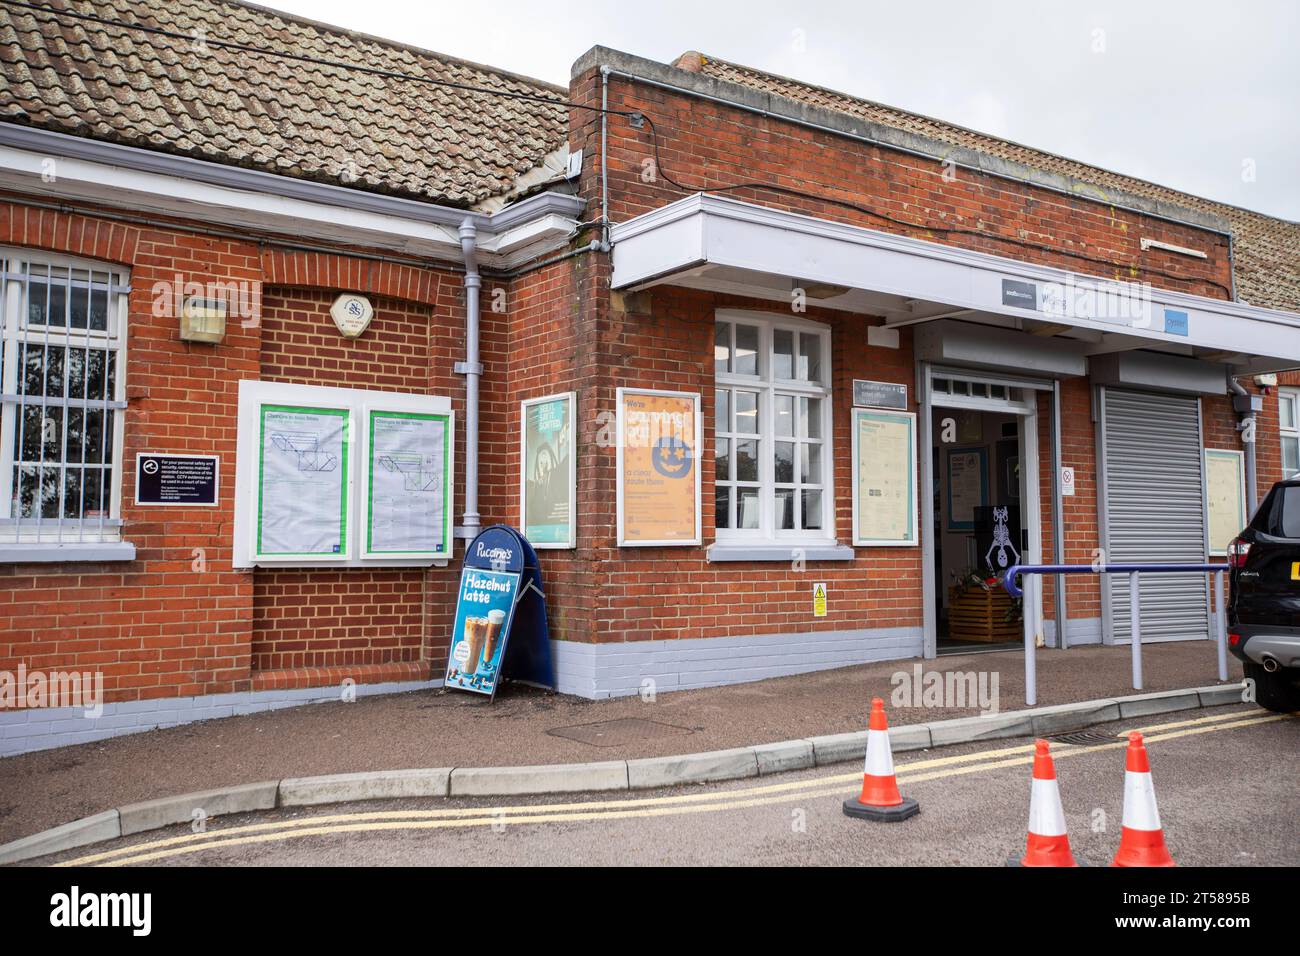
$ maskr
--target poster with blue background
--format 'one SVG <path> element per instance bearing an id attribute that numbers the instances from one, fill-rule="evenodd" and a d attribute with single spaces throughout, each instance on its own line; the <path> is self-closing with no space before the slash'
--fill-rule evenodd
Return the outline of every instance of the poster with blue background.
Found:
<path id="1" fill-rule="evenodd" d="M 466 566 L 462 572 L 452 646 L 446 681 L 447 686 L 491 695 L 495 691 L 520 579 L 519 572 L 488 570 Z"/>

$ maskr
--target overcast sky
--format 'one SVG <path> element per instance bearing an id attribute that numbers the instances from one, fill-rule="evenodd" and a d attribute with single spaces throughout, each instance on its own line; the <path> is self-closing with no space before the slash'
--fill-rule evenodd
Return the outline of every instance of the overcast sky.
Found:
<path id="1" fill-rule="evenodd" d="M 1199 195 L 1300 221 L 1300 5 L 1293 0 L 1074 0 L 919 0 L 913 3 L 872 0 L 753 0 L 742 4 L 707 0 L 551 0 L 547 2 L 412 0 L 260 0 L 265 5 L 566 85 L 573 60 L 597 43 L 667 63 L 691 49 L 938 118 Z"/>

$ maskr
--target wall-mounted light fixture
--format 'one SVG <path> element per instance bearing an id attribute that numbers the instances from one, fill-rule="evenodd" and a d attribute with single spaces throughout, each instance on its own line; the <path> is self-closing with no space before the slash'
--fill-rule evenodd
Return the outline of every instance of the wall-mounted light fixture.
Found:
<path id="1" fill-rule="evenodd" d="M 184 341 L 218 344 L 223 340 L 226 326 L 227 304 L 224 300 L 203 298 L 191 295 L 184 300 L 180 317 L 180 338 Z"/>

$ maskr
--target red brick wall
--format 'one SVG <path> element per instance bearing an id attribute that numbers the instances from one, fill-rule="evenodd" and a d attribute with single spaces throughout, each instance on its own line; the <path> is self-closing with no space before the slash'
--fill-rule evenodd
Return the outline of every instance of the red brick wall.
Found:
<path id="1" fill-rule="evenodd" d="M 1062 497 L 1065 564 L 1092 564 L 1099 544 L 1095 427 L 1091 415 L 1092 387 L 1087 377 L 1061 380 L 1061 435 L 1062 465 L 1075 468 L 1075 495 Z M 1055 561 L 1052 512 L 1051 403 L 1050 394 L 1040 394 L 1038 401 L 1040 495 L 1044 561 Z M 1068 619 L 1088 619 L 1101 617 L 1101 593 L 1099 580 L 1089 575 L 1073 575 L 1065 578 L 1066 612 Z M 1055 613 L 1055 578 L 1043 577 L 1044 618 L 1049 621 Z"/>
<path id="2" fill-rule="evenodd" d="M 1264 398 L 1262 410 L 1256 417 L 1256 487 L 1260 500 L 1281 476 L 1281 451 L 1277 400 L 1275 392 Z M 1203 396 L 1202 403 L 1203 442 L 1206 448 L 1241 451 L 1243 447 L 1241 434 L 1238 430 L 1239 415 L 1233 410 L 1231 396 Z M 1253 394 L 1260 395 L 1260 390 L 1245 378 L 1240 382 Z"/>
<path id="3" fill-rule="evenodd" d="M 729 189 L 725 194 L 733 198 L 1097 276 L 1134 281 L 1149 280 L 1153 285 L 1219 298 L 1230 298 L 1231 276 L 1227 237 L 1203 230 L 1152 219 L 1082 195 L 1072 196 L 965 169 L 946 169 L 941 160 L 918 157 L 690 96 L 611 76 L 608 89 L 609 109 L 644 111 L 654 122 L 636 130 L 622 117 L 610 116 L 607 126 L 611 217 L 616 223 L 681 198 L 697 190 L 757 183 L 761 186 Z M 600 157 L 599 117 L 584 110 L 572 110 L 570 147 L 584 147 L 588 156 Z M 573 100 L 599 106 L 602 91 L 598 68 L 573 79 L 571 94 Z M 1206 260 L 1138 247 L 1142 236 L 1206 251 Z M 597 162 L 582 177 L 583 192 L 598 210 L 600 182 Z M 796 189 L 819 198 L 801 198 L 762 186 Z M 658 133 L 660 169 L 654 168 L 654 133 Z"/>
<path id="4" fill-rule="evenodd" d="M 447 604 L 454 599 L 455 584 L 448 589 L 446 580 L 447 570 L 393 569 L 299 570 L 257 570 L 254 575 L 253 614 L 253 667 L 257 670 L 292 669 L 319 667 L 369 666 L 417 662 L 428 659 L 429 616 L 437 615 L 444 649 L 446 645 Z"/>
<path id="5" fill-rule="evenodd" d="M 646 112 L 654 122 L 662 168 L 654 169 L 651 126 L 637 130 L 616 116 L 609 121 L 609 218 L 618 223 L 702 189 L 761 183 L 724 192 L 737 199 L 1083 273 L 1228 299 L 1232 276 L 1226 237 L 1201 229 L 1159 221 L 1109 205 L 962 169 L 947 178 L 940 163 L 615 77 L 609 81 L 609 107 Z M 600 468 L 597 525 L 605 588 L 596 611 L 598 641 L 920 624 L 919 549 L 859 549 L 853 563 L 818 565 L 801 575 L 780 564 L 709 566 L 700 548 L 620 549 L 614 547 L 614 454 L 610 448 L 596 455 Z M 607 311 L 596 345 L 603 369 L 600 407 L 613 411 L 617 385 L 700 391 L 705 425 L 701 497 L 712 500 L 712 394 L 711 331 L 714 308 L 735 303 L 725 297 L 658 288 L 646 316 Z M 908 334 L 900 351 L 865 348 L 866 317 L 831 314 L 836 383 L 835 399 L 837 536 L 843 543 L 851 538 L 848 389 L 852 377 L 915 383 Z M 1098 546 L 1096 454 L 1089 382 L 1079 379 L 1062 382 L 1063 461 L 1076 469 L 1076 494 L 1064 500 L 1067 562 L 1090 563 Z M 1081 576 L 1067 582 L 1069 618 L 1098 618 L 1101 612 L 1099 583 Z M 1044 402 L 1040 434 L 1044 553 L 1051 555 L 1050 428 Z M 571 112 L 571 145 L 599 157 L 599 121 L 594 114 Z M 830 616 L 813 620 L 808 592 L 814 579 L 831 583 Z M 1138 247 L 1143 236 L 1207 251 L 1204 261 Z M 596 103 L 602 85 L 595 69 L 575 79 L 570 92 L 578 102 Z M 597 209 L 601 179 L 594 163 L 582 179 L 582 192 Z M 712 515 L 704 508 L 704 545 L 712 542 Z M 794 188 L 823 198 L 797 197 L 762 185 Z M 756 301 L 748 306 L 769 311 L 783 305 Z M 1053 612 L 1052 584 L 1047 582 L 1047 614 Z"/>
<path id="6" fill-rule="evenodd" d="M 590 631 L 593 602 L 601 591 L 601 570 L 593 550 L 594 516 L 604 510 L 596 485 L 598 464 L 595 452 L 598 412 L 598 381 L 592 344 L 600 268 L 596 257 L 586 255 L 528 272 L 505 285 L 485 282 L 482 333 L 486 369 L 481 390 L 480 503 L 485 525 L 494 521 L 519 526 L 522 519 L 519 508 L 521 401 L 567 391 L 576 393 L 577 421 L 573 430 L 577 460 L 578 548 L 541 550 L 551 635 L 582 641 Z"/>
<path id="7" fill-rule="evenodd" d="M 179 341 L 175 318 L 153 316 L 154 282 L 171 282 L 178 271 L 196 281 L 261 278 L 255 245 L 133 226 L 2 202 L 0 206 L 0 243 L 80 256 L 131 267 L 126 373 L 129 405 L 125 435 L 122 510 L 125 537 L 137 546 L 137 560 L 130 563 L 78 564 L 0 564 L 0 669 L 90 668 L 102 672 L 109 700 L 231 691 L 248 687 L 251 581 L 230 568 L 229 514 L 233 497 L 233 476 L 222 482 L 221 508 L 137 508 L 134 504 L 133 462 L 138 451 L 219 452 L 229 467 L 234 462 L 237 379 L 257 376 L 258 331 L 234 325 L 220 349 Z"/>
<path id="8" fill-rule="evenodd" d="M 385 391 L 426 393 L 433 387 L 434 369 L 429 357 L 432 310 L 427 306 L 390 299 L 374 300 L 375 315 L 366 333 L 356 340 L 341 337 L 328 312 L 335 296 L 325 290 L 266 287 L 263 297 L 263 339 L 260 357 L 261 378 L 268 381 L 351 388 L 362 387 Z M 443 390 L 456 385 L 448 367 L 440 377 Z"/>
<path id="9" fill-rule="evenodd" d="M 0 200 L 0 243 L 80 256 L 130 267 L 122 537 L 137 547 L 135 562 L 86 564 L 0 564 L 0 669 L 91 669 L 103 672 L 108 701 L 248 690 L 265 686 L 320 685 L 352 675 L 357 681 L 428 676 L 443 666 L 456 584 L 452 568 L 250 572 L 231 568 L 238 380 L 259 379 L 450 395 L 458 416 L 457 461 L 463 461 L 463 382 L 450 368 L 464 353 L 462 279 L 457 275 L 356 256 L 303 253 L 162 227 L 135 227 L 96 217 L 36 209 Z M 175 316 L 155 314 L 155 282 L 173 283 L 178 273 L 185 282 L 249 281 L 256 292 L 249 322 L 232 316 L 223 342 L 215 346 L 180 342 Z M 141 450 L 220 454 L 222 482 L 218 508 L 151 508 L 134 506 L 133 463 Z M 368 293 L 378 309 L 371 329 L 355 343 L 341 339 L 327 313 L 330 302 L 344 289 Z M 332 667 L 330 672 L 279 674 L 278 668 Z M 460 473 L 455 478 L 457 508 L 463 505 Z"/>
<path id="10" fill-rule="evenodd" d="M 315 667 L 351 667 L 423 662 L 434 668 L 445 658 L 454 607 L 457 570 L 453 565 L 441 569 L 254 570 L 252 665 L 255 671 Z M 451 357 L 436 361 L 432 357 L 435 346 L 451 352 L 449 319 L 435 319 L 435 307 L 388 297 L 374 298 L 375 313 L 368 330 L 356 340 L 340 336 L 329 313 L 335 291 L 275 286 L 263 290 L 261 378 L 266 381 L 447 396 L 464 388 L 451 372 Z M 457 461 L 463 463 L 463 404 L 456 408 L 462 424 L 457 430 Z M 446 281 L 447 307 L 455 303 L 453 279 Z"/>
<path id="11" fill-rule="evenodd" d="M 651 387 L 700 392 L 704 447 L 701 456 L 702 547 L 617 548 L 613 480 L 616 450 L 612 445 L 592 451 L 603 467 L 606 492 L 590 505 L 593 555 L 601 580 L 594 621 L 594 636 L 599 642 L 751 635 L 781 632 L 919 626 L 922 617 L 918 548 L 860 548 L 853 562 L 809 563 L 796 570 L 790 562 L 708 563 L 704 551 L 716 538 L 711 507 L 714 460 L 714 378 L 712 353 L 714 314 L 719 307 L 775 312 L 780 304 L 678 289 L 654 289 L 644 312 L 608 312 L 608 332 L 600 337 L 610 374 L 602 376 L 598 407 L 612 414 L 618 387 Z M 832 338 L 832 387 L 836 536 L 845 543 L 852 537 L 851 419 L 849 413 L 853 377 L 908 383 L 910 395 L 914 377 L 910 338 L 905 331 L 900 350 L 868 347 L 863 317 L 812 308 L 800 317 L 830 325 Z M 812 588 L 815 581 L 828 584 L 829 604 L 826 618 L 812 618 Z"/>

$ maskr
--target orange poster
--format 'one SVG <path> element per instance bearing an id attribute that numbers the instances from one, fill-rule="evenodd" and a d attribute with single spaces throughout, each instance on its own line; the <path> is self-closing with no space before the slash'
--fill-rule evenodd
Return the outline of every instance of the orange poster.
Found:
<path id="1" fill-rule="evenodd" d="M 620 545 L 691 545 L 700 543 L 699 476 L 700 419 L 698 394 L 619 389 L 618 394 L 618 496 Z"/>

